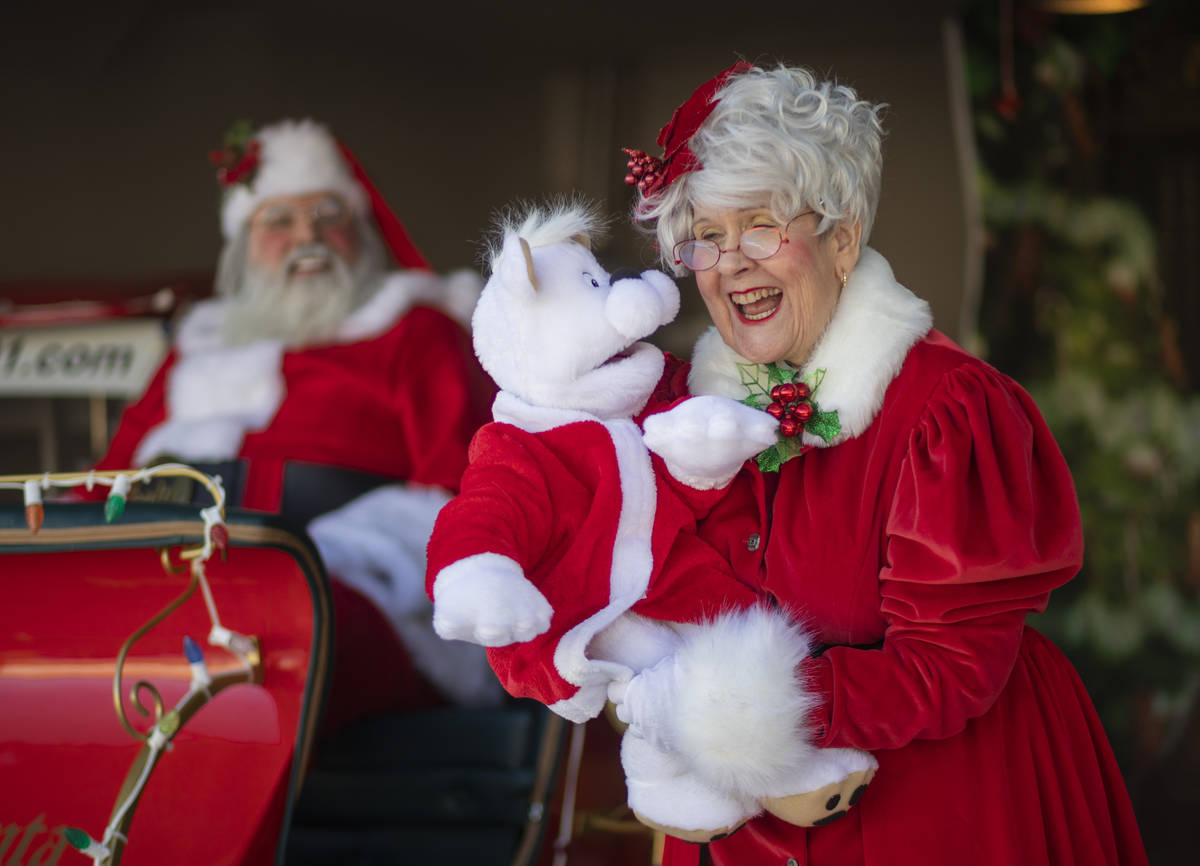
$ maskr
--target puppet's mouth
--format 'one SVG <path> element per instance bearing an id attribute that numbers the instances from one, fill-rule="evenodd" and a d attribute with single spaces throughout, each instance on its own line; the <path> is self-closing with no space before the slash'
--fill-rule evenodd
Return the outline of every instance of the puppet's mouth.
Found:
<path id="1" fill-rule="evenodd" d="M 613 355 L 600 365 L 602 367 L 617 363 L 630 357 L 634 354 L 634 347 L 630 346 Z"/>

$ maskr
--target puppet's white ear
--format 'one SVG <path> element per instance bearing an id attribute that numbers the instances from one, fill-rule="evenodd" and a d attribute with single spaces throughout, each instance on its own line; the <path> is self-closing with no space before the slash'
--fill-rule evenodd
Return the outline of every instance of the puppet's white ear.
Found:
<path id="1" fill-rule="evenodd" d="M 519 238 L 521 249 L 526 265 L 528 278 L 530 283 L 535 291 L 539 290 L 539 285 L 530 245 L 524 238 Z"/>
<path id="2" fill-rule="evenodd" d="M 513 234 L 506 238 L 496 264 L 494 277 L 498 277 L 505 292 L 516 298 L 526 300 L 532 297 L 538 289 L 531 248 L 525 239 Z"/>

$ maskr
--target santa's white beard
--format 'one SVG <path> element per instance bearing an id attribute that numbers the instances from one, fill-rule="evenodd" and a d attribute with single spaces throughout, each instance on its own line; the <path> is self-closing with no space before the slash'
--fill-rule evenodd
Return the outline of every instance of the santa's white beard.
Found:
<path id="1" fill-rule="evenodd" d="M 230 299 L 224 326 L 225 343 L 232 346 L 244 345 L 263 340 L 279 340 L 291 346 L 320 342 L 335 336 L 343 320 L 368 297 L 377 275 L 363 257 L 359 260 L 360 267 L 352 268 L 325 244 L 318 242 L 293 249 L 283 264 L 273 272 L 247 264 L 239 289 Z M 305 259 L 324 259 L 328 266 L 323 270 L 303 272 L 296 264 Z"/>

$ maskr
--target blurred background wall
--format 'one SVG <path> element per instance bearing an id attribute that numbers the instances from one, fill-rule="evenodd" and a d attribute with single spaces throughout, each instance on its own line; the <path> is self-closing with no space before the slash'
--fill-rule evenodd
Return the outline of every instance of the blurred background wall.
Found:
<path id="1" fill-rule="evenodd" d="M 1200 455 L 1198 239 L 1200 232 L 1200 4 L 1185 0 L 867 0 L 779 4 L 485 3 L 278 2 L 112 2 L 73 9 L 12 1 L 0 7 L 0 89 L 4 135 L 1 160 L 0 313 L 83 285 L 91 295 L 146 290 L 179 278 L 205 292 L 219 246 L 216 185 L 205 155 L 234 121 L 310 116 L 325 122 L 354 150 L 436 268 L 476 267 L 495 210 L 519 199 L 579 191 L 597 200 L 615 217 L 613 237 L 600 256 L 610 266 L 651 264 L 649 246 L 629 226 L 622 145 L 652 150 L 658 129 L 695 86 L 738 59 L 806 65 L 888 105 L 882 202 L 872 243 L 890 259 L 901 282 L 932 302 L 937 326 L 1027 384 L 1048 416 L 1076 475 L 1088 533 L 1088 563 L 1081 577 L 1056 596 L 1042 625 L 1068 650 L 1094 693 L 1130 783 L 1154 863 L 1176 863 L 1197 839 L 1189 816 L 1200 804 L 1193 778 L 1200 765 Z M 0 472 L 79 468 L 92 460 L 123 401 L 94 394 L 89 400 L 0 396 Z M 704 321 L 688 280 L 683 315 L 657 341 L 684 355 Z M 1062 7 L 1089 3 L 1137 10 L 1108 15 L 1065 15 Z"/>
<path id="2" fill-rule="evenodd" d="M 497 208 L 518 199 L 579 190 L 601 202 L 619 221 L 608 258 L 637 264 L 651 261 L 623 219 L 631 202 L 621 145 L 652 150 L 658 129 L 694 87 L 739 58 L 805 64 L 856 87 L 865 98 L 890 104 L 884 200 L 874 241 L 894 262 L 902 280 L 934 300 L 942 326 L 957 332 L 964 258 L 961 172 L 953 140 L 942 25 L 950 2 L 901 4 L 872 0 L 838 13 L 825 4 L 741 8 L 707 0 L 682 6 L 572 2 L 497 4 L 473 0 L 436 4 L 271 2 L 95 4 L 64 16 L 48 4 L 8 5 L 0 15 L 4 43 L 1 84 L 7 131 L 1 179 L 7 210 L 0 278 L 39 276 L 132 277 L 212 266 L 218 247 L 215 183 L 205 155 L 234 120 L 312 116 L 325 122 L 354 150 L 437 268 L 477 265 L 479 242 Z"/>

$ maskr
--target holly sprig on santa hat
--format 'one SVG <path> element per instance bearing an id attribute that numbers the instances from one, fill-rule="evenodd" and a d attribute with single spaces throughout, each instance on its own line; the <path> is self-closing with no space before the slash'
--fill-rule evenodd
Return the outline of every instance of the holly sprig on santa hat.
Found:
<path id="1" fill-rule="evenodd" d="M 255 130 L 251 121 L 244 119 L 236 122 L 224 135 L 221 147 L 210 151 L 208 155 L 210 161 L 216 169 L 217 182 L 223 187 L 227 188 L 239 183 L 251 187 L 260 162 L 260 143 L 253 135 Z"/>
<path id="2" fill-rule="evenodd" d="M 828 443 L 842 431 L 837 411 L 822 412 L 814 399 L 825 374 L 825 369 L 819 369 L 800 379 L 799 371 L 773 362 L 766 364 L 737 364 L 741 383 L 749 393 L 742 403 L 763 410 L 780 421 L 779 442 L 757 455 L 757 463 L 762 472 L 778 471 L 782 464 L 806 450 L 800 435 L 806 431 Z"/>

